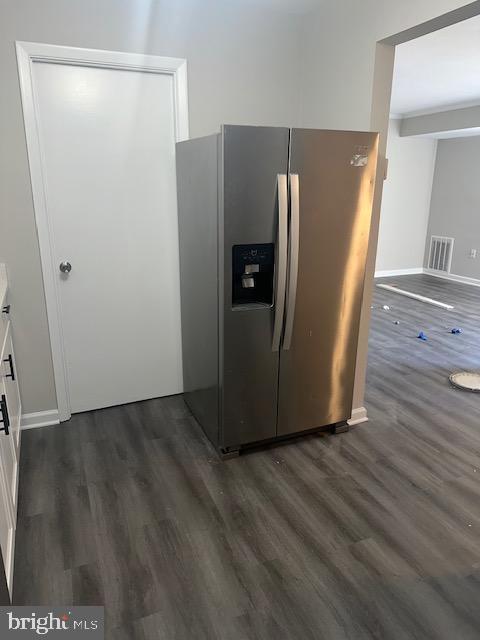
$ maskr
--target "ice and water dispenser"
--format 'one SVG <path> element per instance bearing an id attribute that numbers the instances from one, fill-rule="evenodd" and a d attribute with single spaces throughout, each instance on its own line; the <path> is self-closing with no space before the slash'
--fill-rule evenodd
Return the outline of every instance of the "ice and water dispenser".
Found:
<path id="1" fill-rule="evenodd" d="M 274 256 L 274 243 L 266 244 L 234 245 L 232 255 L 232 273 L 233 277 L 232 296 L 233 307 L 239 307 L 244 305 L 263 306 L 271 306 L 273 302 L 274 272 L 275 263 Z"/>

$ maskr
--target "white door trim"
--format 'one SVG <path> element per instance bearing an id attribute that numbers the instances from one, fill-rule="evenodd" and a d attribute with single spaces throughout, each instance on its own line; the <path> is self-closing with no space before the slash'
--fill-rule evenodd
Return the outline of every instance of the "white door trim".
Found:
<path id="1" fill-rule="evenodd" d="M 32 81 L 34 61 L 115 69 L 141 71 L 152 73 L 167 74 L 173 76 L 176 140 L 180 141 L 188 138 L 187 62 L 183 59 L 131 53 L 79 48 L 17 41 L 16 48 L 29 163 L 34 208 L 39 244 L 46 303 L 58 409 L 58 416 L 60 421 L 68 420 L 71 416 L 60 309 L 60 300 L 57 285 L 57 266 L 54 262 L 51 227 L 47 205 L 48 199 L 46 183 L 43 174 L 43 161 L 37 122 L 38 109 L 36 104 Z"/>

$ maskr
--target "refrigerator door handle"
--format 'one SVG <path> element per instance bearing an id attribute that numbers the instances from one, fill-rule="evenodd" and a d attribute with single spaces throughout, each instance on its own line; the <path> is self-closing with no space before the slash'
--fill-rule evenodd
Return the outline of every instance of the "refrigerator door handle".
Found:
<path id="1" fill-rule="evenodd" d="M 289 233 L 288 274 L 287 295 L 286 316 L 283 346 L 283 350 L 289 350 L 290 348 L 293 331 L 295 311 L 298 273 L 299 251 L 300 198 L 299 187 L 299 178 L 298 174 L 290 174 L 289 178 L 290 194 L 290 229 Z"/>
<path id="2" fill-rule="evenodd" d="M 279 351 L 280 343 L 283 327 L 286 288 L 287 266 L 288 236 L 288 199 L 287 174 L 277 174 L 278 213 L 277 257 L 276 268 L 277 266 L 275 297 L 274 296 L 275 311 L 272 346 L 272 351 Z"/>

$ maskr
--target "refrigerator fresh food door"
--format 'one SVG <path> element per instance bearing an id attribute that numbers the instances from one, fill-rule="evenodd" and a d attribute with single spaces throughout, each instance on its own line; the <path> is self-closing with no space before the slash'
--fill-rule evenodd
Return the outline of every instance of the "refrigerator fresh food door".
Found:
<path id="1" fill-rule="evenodd" d="M 377 158 L 378 135 L 373 133 L 293 129 L 291 133 L 289 190 L 290 206 L 289 261 L 284 333 L 280 354 L 278 436 L 337 423 L 349 419 L 351 414 L 356 355 Z"/>
<path id="2" fill-rule="evenodd" d="M 287 186 L 289 128 L 235 126 L 223 126 L 223 217 L 223 244 L 220 257 L 223 277 L 220 287 L 223 297 L 221 325 L 221 341 L 220 378 L 223 382 L 221 397 L 221 446 L 227 448 L 275 437 L 277 421 L 278 373 L 280 338 L 283 328 L 287 257 L 287 233 L 288 215 Z"/>

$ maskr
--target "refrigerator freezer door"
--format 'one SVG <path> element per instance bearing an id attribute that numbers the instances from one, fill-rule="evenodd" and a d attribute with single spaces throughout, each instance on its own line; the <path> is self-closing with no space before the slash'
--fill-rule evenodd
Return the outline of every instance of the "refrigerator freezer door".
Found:
<path id="1" fill-rule="evenodd" d="M 299 213 L 299 243 L 296 297 L 287 292 L 286 316 L 292 323 L 291 341 L 285 340 L 280 355 L 278 436 L 329 425 L 349 419 L 351 412 L 357 345 L 376 167 L 378 136 L 373 133 L 293 129 L 291 134 L 290 173 L 298 175 Z M 294 311 L 289 304 L 292 298 L 295 302 Z"/>
<path id="2" fill-rule="evenodd" d="M 288 172 L 289 130 L 285 128 L 225 126 L 223 130 L 223 245 L 220 259 L 223 263 L 221 289 L 223 293 L 223 308 L 221 332 L 222 340 L 220 368 L 223 383 L 221 409 L 222 414 L 221 445 L 225 448 L 276 437 L 279 350 L 273 351 L 274 321 L 277 300 L 262 303 L 262 296 L 255 298 L 255 289 L 268 260 L 269 246 L 275 245 L 275 278 L 279 270 L 277 243 L 279 216 L 284 210 L 279 211 L 279 197 L 282 205 L 282 188 L 285 181 L 277 176 Z M 238 269 L 239 259 L 245 260 L 245 265 L 240 296 L 247 300 L 252 295 L 253 304 L 234 304 L 232 285 Z M 277 283 L 272 283 L 274 292 L 278 290 Z M 248 255 L 249 244 L 252 252 L 251 260 Z"/>

